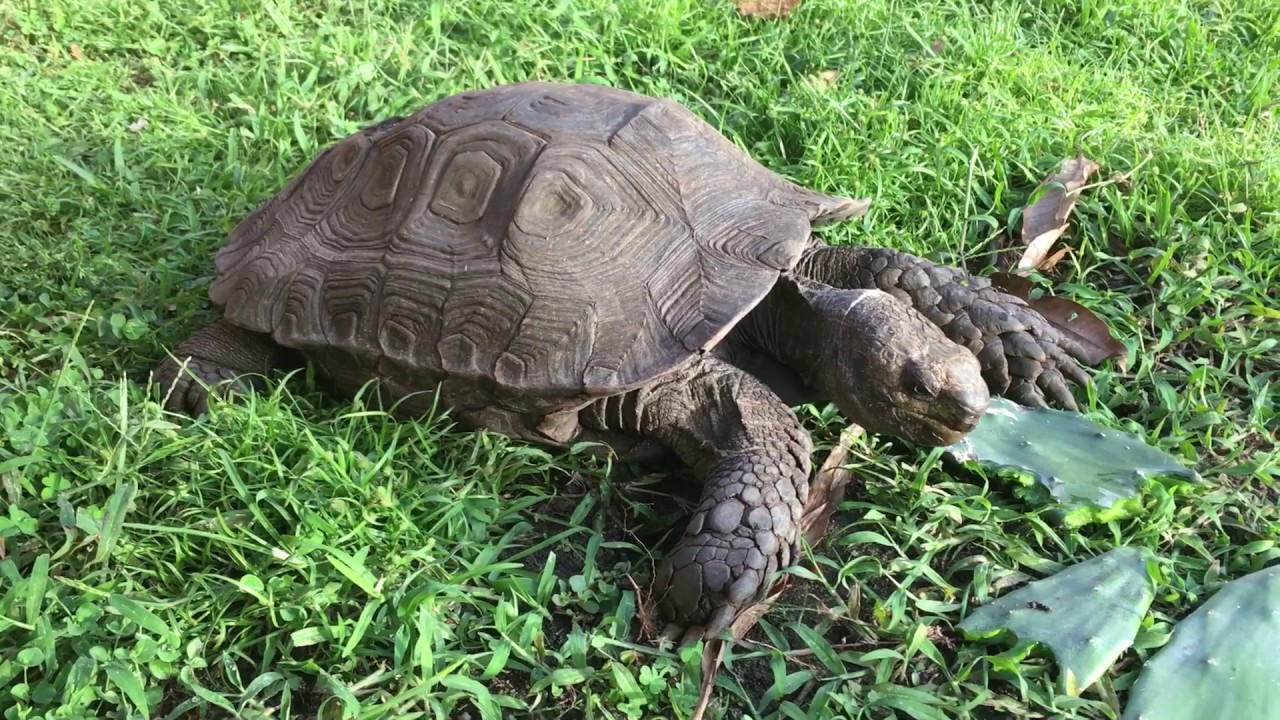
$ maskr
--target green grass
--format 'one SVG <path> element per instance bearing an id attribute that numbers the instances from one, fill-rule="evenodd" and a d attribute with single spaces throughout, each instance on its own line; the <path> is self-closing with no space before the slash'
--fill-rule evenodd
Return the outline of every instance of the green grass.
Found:
<path id="1" fill-rule="evenodd" d="M 828 231 L 831 241 L 885 244 L 976 267 L 1040 179 L 1078 149 L 1101 163 L 1103 185 L 1086 191 L 1067 239 L 1077 249 L 1052 282 L 1102 316 L 1130 349 L 1124 363 L 1096 370 L 1096 388 L 1079 395 L 1099 421 L 1136 431 L 1204 473 L 1205 484 L 1179 496 L 1154 487 L 1137 518 L 1067 531 L 1021 499 L 1011 484 L 942 465 L 939 457 L 875 437 L 858 446 L 857 481 L 825 544 L 797 571 L 800 581 L 723 670 L 710 718 L 1113 718 L 1143 658 L 1166 640 L 1171 626 L 1226 582 L 1280 558 L 1276 444 L 1280 303 L 1280 8 L 1270 0 L 1165 3 L 1152 0 L 925 0 L 806 0 L 787 21 L 748 21 L 720 0 L 608 0 L 420 2 L 13 0 L 0 6 L 0 479 L 0 706 L 6 718 L 132 718 L 221 717 L 684 718 L 697 695 L 698 654 L 649 644 L 638 607 L 654 561 L 683 525 L 682 479 L 615 483 L 602 463 L 449 428 L 447 419 L 397 424 L 296 376 L 269 393 L 195 423 L 162 415 L 135 380 L 177 341 L 213 315 L 205 296 L 215 249 L 233 225 L 328 144 L 362 125 L 460 90 L 534 77 L 605 82 L 683 101 L 770 167 L 818 189 L 874 198 L 867 218 Z M 958 639 L 953 627 L 972 603 L 1125 542 L 1149 546 L 1165 559 L 1155 602 L 1133 650 L 1084 698 L 1055 695 L 1053 666 L 1037 656 L 1018 663 Z M 824 444 L 839 421 L 815 409 L 806 415 Z M 827 69 L 840 72 L 832 85 L 812 80 Z"/>

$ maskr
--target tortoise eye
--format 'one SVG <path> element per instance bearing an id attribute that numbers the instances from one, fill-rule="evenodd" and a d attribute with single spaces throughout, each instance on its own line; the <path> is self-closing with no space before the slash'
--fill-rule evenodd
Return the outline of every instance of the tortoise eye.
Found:
<path id="1" fill-rule="evenodd" d="M 902 386 L 912 395 L 921 399 L 931 399 L 936 398 L 937 392 L 924 368 L 914 361 L 909 361 L 905 366 Z"/>

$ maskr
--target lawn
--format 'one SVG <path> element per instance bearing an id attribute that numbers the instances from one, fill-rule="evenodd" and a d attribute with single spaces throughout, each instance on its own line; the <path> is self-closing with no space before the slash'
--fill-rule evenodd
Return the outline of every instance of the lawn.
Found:
<path id="1" fill-rule="evenodd" d="M 187 717 L 686 718 L 699 690 L 699 649 L 659 646 L 646 632 L 643 600 L 655 561 L 682 528 L 691 490 L 679 468 L 622 477 L 604 462 L 451 428 L 446 417 L 399 424 L 298 374 L 197 422 L 162 413 L 139 382 L 168 348 L 214 315 L 206 296 L 214 252 L 233 225 L 330 143 L 364 125 L 458 91 L 529 78 L 596 81 L 681 100 L 772 169 L 819 190 L 873 198 L 868 215 L 825 232 L 829 241 L 888 245 L 987 272 L 991 239 L 1011 230 L 1037 182 L 1079 151 L 1101 164 L 1064 238 L 1075 250 L 1040 282 L 1092 309 L 1127 347 L 1127 357 L 1103 364 L 1076 397 L 1093 420 L 1136 432 L 1202 473 L 1205 482 L 1180 494 L 1153 485 L 1134 517 L 1067 530 L 1008 481 L 945 464 L 940 454 L 875 436 L 854 447 L 856 479 L 825 541 L 797 568 L 792 589 L 727 661 L 708 718 L 1115 718 L 1143 659 L 1168 639 L 1170 628 L 1226 583 L 1280 559 L 1276 390 L 1280 377 L 1280 6 L 1269 0 L 1164 3 L 1153 0 L 806 0 L 785 20 L 745 19 L 725 0 L 419 1 L 9 0 L 0 9 L 0 498 L 0 709 L 6 719 Z M 1077 698 L 1056 692 L 1054 664 L 1040 653 L 1019 661 L 959 638 L 954 626 L 975 604 L 1121 544 L 1148 546 L 1160 556 L 1160 586 L 1136 642 L 1099 685 Z M 842 422 L 828 408 L 801 408 L 823 458 Z"/>

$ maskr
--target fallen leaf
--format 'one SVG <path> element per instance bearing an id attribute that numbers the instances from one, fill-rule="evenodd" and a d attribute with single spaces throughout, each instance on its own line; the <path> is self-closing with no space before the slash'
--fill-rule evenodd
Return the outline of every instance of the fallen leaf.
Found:
<path id="1" fill-rule="evenodd" d="M 841 71 L 829 69 L 810 77 L 809 82 L 811 86 L 822 89 L 832 86 L 839 77 Z"/>
<path id="2" fill-rule="evenodd" d="M 1009 294 L 1024 300 L 1053 326 L 1079 343 L 1086 352 L 1085 363 L 1093 366 L 1110 357 L 1124 356 L 1127 352 L 1125 346 L 1115 339 L 1106 323 L 1085 307 L 1064 297 L 1046 295 L 1034 298 L 1030 297 L 1033 283 L 1024 276 L 1006 272 L 995 272 L 988 278 L 994 286 Z"/>
<path id="3" fill-rule="evenodd" d="M 848 463 L 852 442 L 866 431 L 858 425 L 849 425 L 841 434 L 837 443 L 820 468 L 811 486 L 808 498 L 801 517 L 800 530 L 810 547 L 817 545 L 828 529 L 830 518 L 843 498 L 845 489 L 853 473 L 843 466 Z M 713 693 L 716 676 L 730 644 L 717 636 L 706 642 L 701 665 L 702 679 L 698 701 L 689 720 L 702 720 Z M 734 644 L 744 638 L 786 590 L 790 576 L 786 574 L 776 582 L 765 599 L 743 609 L 735 618 L 728 629 Z"/>
<path id="4" fill-rule="evenodd" d="M 1030 293 L 1033 287 L 1031 281 L 1024 276 L 1002 271 L 994 273 L 988 278 L 994 286 L 1009 294 L 1025 301 L 1030 301 Z"/>
<path id="5" fill-rule="evenodd" d="M 847 464 L 851 451 L 850 447 L 855 439 L 866 432 L 859 425 L 849 425 L 842 432 L 837 443 L 820 468 L 811 486 L 809 496 L 802 515 L 801 530 L 810 546 L 816 546 L 826 533 L 831 515 L 843 499 L 846 486 L 852 478 L 852 472 L 842 466 Z"/>
<path id="6" fill-rule="evenodd" d="M 708 641 L 704 648 L 701 665 L 702 680 L 698 699 L 689 720 L 702 720 L 714 691 L 715 679 L 727 648 L 726 644 L 718 638 Z"/>
<path id="7" fill-rule="evenodd" d="M 84 55 L 82 49 L 78 43 L 71 43 L 69 47 L 69 54 L 76 60 L 84 60 Z"/>
<path id="8" fill-rule="evenodd" d="M 1105 322 L 1083 306 L 1067 298 L 1056 296 L 1042 296 L 1028 301 L 1029 305 L 1043 316 L 1051 324 L 1080 344 L 1086 353 L 1085 362 L 1093 367 L 1108 358 L 1127 355 L 1127 348 L 1114 338 Z"/>
<path id="9" fill-rule="evenodd" d="M 1100 165 L 1082 155 L 1075 158 L 1064 161 L 1060 170 L 1042 182 L 1033 195 L 1043 192 L 1036 201 L 1023 210 L 1022 217 L 1021 239 L 1025 247 L 1016 267 L 1020 272 L 1039 268 L 1043 269 L 1051 250 L 1068 226 L 1068 218 L 1089 176 L 1098 170 Z"/>
<path id="10" fill-rule="evenodd" d="M 1062 245 L 1059 249 L 1049 256 L 1039 265 L 1039 269 L 1047 271 L 1053 269 L 1066 255 L 1066 254 L 1074 249 L 1068 245 Z"/>
<path id="11" fill-rule="evenodd" d="M 770 19 L 775 19 L 786 17 L 799 4 L 800 0 L 737 0 L 736 4 L 740 15 Z"/>

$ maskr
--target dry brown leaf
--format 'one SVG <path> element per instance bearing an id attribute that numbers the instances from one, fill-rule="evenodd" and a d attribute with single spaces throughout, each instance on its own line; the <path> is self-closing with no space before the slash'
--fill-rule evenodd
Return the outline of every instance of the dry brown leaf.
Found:
<path id="1" fill-rule="evenodd" d="M 1064 244 L 1057 250 L 1042 261 L 1039 266 L 1039 269 L 1046 271 L 1053 269 L 1074 247 Z"/>
<path id="2" fill-rule="evenodd" d="M 848 463 L 853 441 L 866 432 L 860 425 L 849 425 L 842 432 L 837 443 L 820 468 L 811 486 L 809 496 L 802 515 L 801 530 L 810 546 L 816 546 L 826 534 L 830 517 L 843 499 L 845 489 L 852 476 L 852 472 L 842 466 Z"/>
<path id="3" fill-rule="evenodd" d="M 1080 155 L 1075 158 L 1064 161 L 1060 170 L 1038 186 L 1034 195 L 1044 191 L 1037 200 L 1023 210 L 1021 236 L 1025 248 L 1015 267 L 1018 271 L 1027 272 L 1039 268 L 1043 268 L 1052 248 L 1068 226 L 1068 218 L 1089 176 L 1098 170 L 1100 166 L 1092 160 Z"/>
<path id="4" fill-rule="evenodd" d="M 78 43 L 71 43 L 69 47 L 69 52 L 73 59 L 78 60 L 84 60 L 84 55 L 82 49 Z"/>
<path id="5" fill-rule="evenodd" d="M 1051 324 L 1081 345 L 1087 355 L 1084 360 L 1088 365 L 1095 366 L 1110 357 L 1124 356 L 1127 352 L 1126 347 L 1114 338 L 1105 322 L 1083 306 L 1067 298 L 1055 296 L 1042 296 L 1028 301 L 1029 305 L 1043 316 Z"/>
<path id="6" fill-rule="evenodd" d="M 993 273 L 988 278 L 994 286 L 1007 293 L 1025 301 L 1029 301 L 1032 288 L 1032 282 L 1024 276 L 1002 271 Z"/>
<path id="7" fill-rule="evenodd" d="M 831 69 L 828 69 L 810 77 L 809 84 L 814 87 L 819 89 L 823 89 L 833 86 L 840 75 L 840 71 Z"/>
<path id="8" fill-rule="evenodd" d="M 715 679 L 727 648 L 726 644 L 721 640 L 717 638 L 707 642 L 704 647 L 701 665 L 702 682 L 698 699 L 689 720 L 702 720 L 714 691 Z"/>
<path id="9" fill-rule="evenodd" d="M 702 682 L 698 699 L 689 720 L 702 720 L 714 692 L 715 680 L 730 643 L 718 637 L 706 642 L 701 663 Z M 746 608 L 737 616 L 728 628 L 729 632 L 735 643 L 743 638 L 765 613 L 781 596 L 785 590 L 785 577 L 775 588 L 774 592 L 760 602 Z"/>
<path id="10" fill-rule="evenodd" d="M 736 4 L 741 15 L 769 19 L 776 19 L 788 16 L 801 0 L 736 0 Z"/>
<path id="11" fill-rule="evenodd" d="M 820 468 L 811 486 L 809 495 L 802 514 L 800 530 L 811 547 L 817 545 L 828 529 L 830 518 L 843 498 L 845 489 L 853 474 L 845 466 L 848 462 L 853 441 L 866 431 L 858 425 L 850 425 L 841 434 L 837 443 Z M 698 701 L 689 720 L 702 720 L 713 693 L 716 676 L 730 644 L 718 637 L 706 641 L 701 665 L 702 679 Z M 734 643 L 743 639 L 787 589 L 789 576 L 783 576 L 774 585 L 766 598 L 741 610 L 728 629 Z"/>

